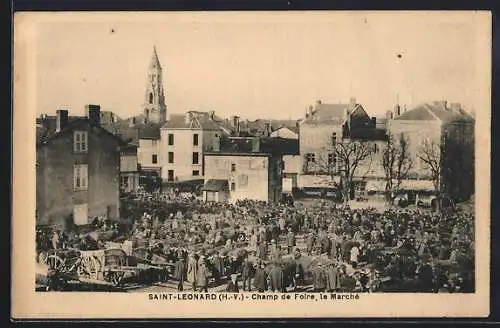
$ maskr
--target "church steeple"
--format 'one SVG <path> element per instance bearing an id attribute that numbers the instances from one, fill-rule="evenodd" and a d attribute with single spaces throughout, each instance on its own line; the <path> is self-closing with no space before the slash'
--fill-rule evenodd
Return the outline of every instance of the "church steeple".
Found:
<path id="1" fill-rule="evenodd" d="M 145 98 L 143 109 L 144 115 L 147 121 L 153 123 L 164 123 L 166 119 L 166 109 L 165 98 L 162 75 L 162 68 L 157 53 L 155 45 L 153 48 L 153 54 L 148 69 L 148 81 L 147 79 Z"/>
<path id="2" fill-rule="evenodd" d="M 149 69 L 151 69 L 149 70 L 159 68 L 161 71 L 161 64 L 160 64 L 158 56 L 156 51 L 156 47 L 154 45 L 153 47 L 153 54 L 150 62 Z"/>

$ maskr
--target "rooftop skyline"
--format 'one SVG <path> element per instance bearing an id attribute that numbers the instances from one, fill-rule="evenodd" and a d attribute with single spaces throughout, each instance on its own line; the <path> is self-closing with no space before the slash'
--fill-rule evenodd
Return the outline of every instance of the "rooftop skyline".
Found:
<path id="1" fill-rule="evenodd" d="M 188 110 L 214 111 L 221 116 L 238 115 L 245 118 L 297 119 L 303 117 L 306 108 L 319 100 L 325 103 L 347 103 L 352 96 L 372 115 L 381 116 L 395 105 L 397 99 L 410 109 L 420 103 L 441 100 L 461 103 L 468 112 L 484 105 L 490 99 L 484 99 L 484 90 L 479 87 L 486 63 L 480 57 L 485 48 L 481 37 L 482 30 L 474 13 L 435 12 L 431 13 L 309 12 L 283 13 L 194 13 L 88 14 L 63 14 L 40 20 L 37 26 L 36 49 L 37 113 L 55 113 L 56 108 L 67 107 L 72 115 L 83 114 L 85 103 L 98 104 L 124 118 L 142 113 L 148 67 L 155 47 L 162 67 L 168 115 L 183 113 Z"/>

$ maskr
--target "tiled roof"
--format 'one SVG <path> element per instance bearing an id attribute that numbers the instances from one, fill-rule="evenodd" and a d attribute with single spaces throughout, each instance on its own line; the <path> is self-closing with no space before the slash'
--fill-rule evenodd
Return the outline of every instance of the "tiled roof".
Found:
<path id="1" fill-rule="evenodd" d="M 456 122 L 460 121 L 467 122 L 472 122 L 473 118 L 463 110 L 454 110 L 450 108 L 446 108 L 446 109 L 439 105 L 434 104 L 424 103 L 404 113 L 399 116 L 394 118 L 396 120 L 434 120 L 438 119 L 444 122 Z"/>
<path id="2" fill-rule="evenodd" d="M 141 125 L 137 127 L 139 136 L 139 139 L 156 139 L 154 140 L 160 139 L 160 131 L 161 125 L 159 124 L 151 123 L 149 124 Z"/>
<path id="3" fill-rule="evenodd" d="M 299 141 L 295 139 L 274 138 L 266 137 L 235 137 L 230 138 L 222 138 L 219 152 L 224 153 L 265 153 L 277 155 L 295 155 L 299 154 Z M 255 141 L 259 143 L 258 151 L 253 151 Z"/>
<path id="4" fill-rule="evenodd" d="M 228 190 L 228 180 L 214 179 L 210 179 L 208 180 L 207 180 L 203 187 L 200 189 L 203 191 L 219 191 Z"/>
<path id="5" fill-rule="evenodd" d="M 312 112 L 312 115 L 310 115 L 303 120 L 301 124 L 314 125 L 343 124 L 345 120 L 346 111 L 349 111 L 349 116 L 353 113 L 359 108 L 364 110 L 360 104 L 356 104 L 353 110 L 350 110 L 350 104 L 326 104 L 322 103 L 320 104 L 316 104 Z"/>
<path id="6" fill-rule="evenodd" d="M 189 121 L 186 120 L 186 114 L 171 114 L 169 118 L 166 123 L 162 127 L 162 129 L 188 129 L 215 130 L 222 130 L 220 123 L 215 122 L 203 113 L 191 112 L 193 115 L 192 119 Z"/>
<path id="7" fill-rule="evenodd" d="M 396 120 L 436 120 L 436 118 L 427 108 L 425 104 L 420 106 L 419 106 L 401 114 L 400 116 L 393 118 Z"/>
<path id="8" fill-rule="evenodd" d="M 344 118 L 345 111 L 349 108 L 349 104 L 316 104 L 316 105 L 313 111 L 313 118 L 319 120 L 336 119 L 340 118 L 340 119 Z"/>
<path id="9" fill-rule="evenodd" d="M 354 129 L 350 131 L 349 132 L 349 136 L 351 139 L 360 140 L 381 141 L 383 141 L 387 140 L 387 133 L 385 129 L 371 128 L 361 128 L 359 129 Z"/>
<path id="10" fill-rule="evenodd" d="M 56 132 L 55 125 L 53 130 L 49 126 L 44 127 L 43 124 L 44 124 L 43 119 L 40 119 L 40 123 L 37 123 L 37 146 L 42 146 L 47 143 L 51 140 L 60 136 L 66 133 L 84 125 L 89 125 L 99 129 L 109 136 L 115 138 L 122 146 L 126 145 L 125 141 L 116 135 L 101 126 L 98 126 L 92 123 L 88 118 L 84 117 L 72 117 L 61 131 Z M 52 121 L 50 118 L 48 122 Z"/>
<path id="11" fill-rule="evenodd" d="M 53 137 L 56 133 L 56 127 L 57 121 L 56 116 L 47 116 L 43 117 L 36 117 L 36 144 L 40 144 L 48 140 Z M 67 125 L 77 120 L 84 119 L 86 117 L 74 116 L 70 116 L 69 115 Z"/>

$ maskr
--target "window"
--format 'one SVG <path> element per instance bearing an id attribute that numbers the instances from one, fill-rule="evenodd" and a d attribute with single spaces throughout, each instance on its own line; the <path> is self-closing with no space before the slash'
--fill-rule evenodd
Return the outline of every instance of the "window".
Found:
<path id="1" fill-rule="evenodd" d="M 121 188 L 124 189 L 128 188 L 128 183 L 129 177 L 125 176 L 121 177 Z"/>
<path id="2" fill-rule="evenodd" d="M 240 175 L 238 181 L 238 185 L 241 187 L 246 187 L 248 184 L 248 176 L 246 175 Z"/>
<path id="3" fill-rule="evenodd" d="M 199 135 L 197 134 L 193 134 L 193 146 L 198 146 L 199 144 Z"/>
<path id="4" fill-rule="evenodd" d="M 231 191 L 235 191 L 235 184 L 233 181 L 231 184 Z"/>
<path id="5" fill-rule="evenodd" d="M 334 133 L 332 133 L 332 146 L 335 147 L 337 139 L 337 135 L 334 131 Z"/>
<path id="6" fill-rule="evenodd" d="M 307 153 L 306 156 L 306 162 L 308 163 L 312 162 L 313 164 L 315 161 L 315 154 L 313 153 Z"/>
<path id="7" fill-rule="evenodd" d="M 87 152 L 88 148 L 88 135 L 86 131 L 75 131 L 74 134 L 74 151 L 77 152 Z"/>
<path id="8" fill-rule="evenodd" d="M 153 104 L 153 93 L 149 93 L 149 104 Z"/>
<path id="9" fill-rule="evenodd" d="M 192 155 L 192 164 L 199 164 L 199 153 L 197 152 L 193 152 Z"/>
<path id="10" fill-rule="evenodd" d="M 231 172 L 235 172 L 236 170 L 236 164 L 232 163 L 234 164 L 231 164 Z"/>
<path id="11" fill-rule="evenodd" d="M 374 153 L 378 153 L 379 152 L 379 148 L 377 144 L 373 144 L 373 151 Z"/>
<path id="12" fill-rule="evenodd" d="M 193 170 L 192 172 L 192 176 L 199 176 L 199 170 Z"/>
<path id="13" fill-rule="evenodd" d="M 335 163 L 335 154 L 331 153 L 329 153 L 328 156 L 328 165 L 336 164 Z"/>
<path id="14" fill-rule="evenodd" d="M 168 134 L 168 145 L 172 146 L 173 144 L 174 146 L 174 135 L 172 134 Z"/>
<path id="15" fill-rule="evenodd" d="M 152 156 L 152 162 L 153 164 L 157 164 L 158 159 L 156 154 L 155 154 L 153 155 Z"/>
<path id="16" fill-rule="evenodd" d="M 174 179 L 174 171 L 172 170 L 168 170 L 168 181 L 173 181 Z"/>
<path id="17" fill-rule="evenodd" d="M 74 165 L 74 190 L 77 191 L 86 191 L 88 188 L 88 165 L 84 164 L 76 164 L 78 165 Z"/>
<path id="18" fill-rule="evenodd" d="M 168 152 L 168 163 L 174 163 L 174 153 L 172 152 Z"/>

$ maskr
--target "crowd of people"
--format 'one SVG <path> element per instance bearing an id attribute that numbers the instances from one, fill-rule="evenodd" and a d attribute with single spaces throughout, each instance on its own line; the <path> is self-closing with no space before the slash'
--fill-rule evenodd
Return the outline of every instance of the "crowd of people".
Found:
<path id="1" fill-rule="evenodd" d="M 179 291 L 203 291 L 216 287 L 222 291 L 263 291 L 285 292 L 290 290 L 309 291 L 376 292 L 474 292 L 474 217 L 473 213 L 459 212 L 442 214 L 416 209 L 391 208 L 381 212 L 372 208 L 354 209 L 333 202 L 319 201 L 309 207 L 299 203 L 276 204 L 247 200 L 234 203 L 206 203 L 194 197 L 188 197 L 141 194 L 124 199 L 123 213 L 126 220 L 119 224 L 100 218 L 94 219 L 93 226 L 106 238 L 93 238 L 84 233 L 67 232 L 37 235 L 38 249 L 67 247 L 67 245 L 80 249 L 97 249 L 105 247 L 105 241 L 132 241 L 135 249 L 147 249 L 144 257 L 162 259 L 165 269 L 162 280 L 175 280 Z"/>

